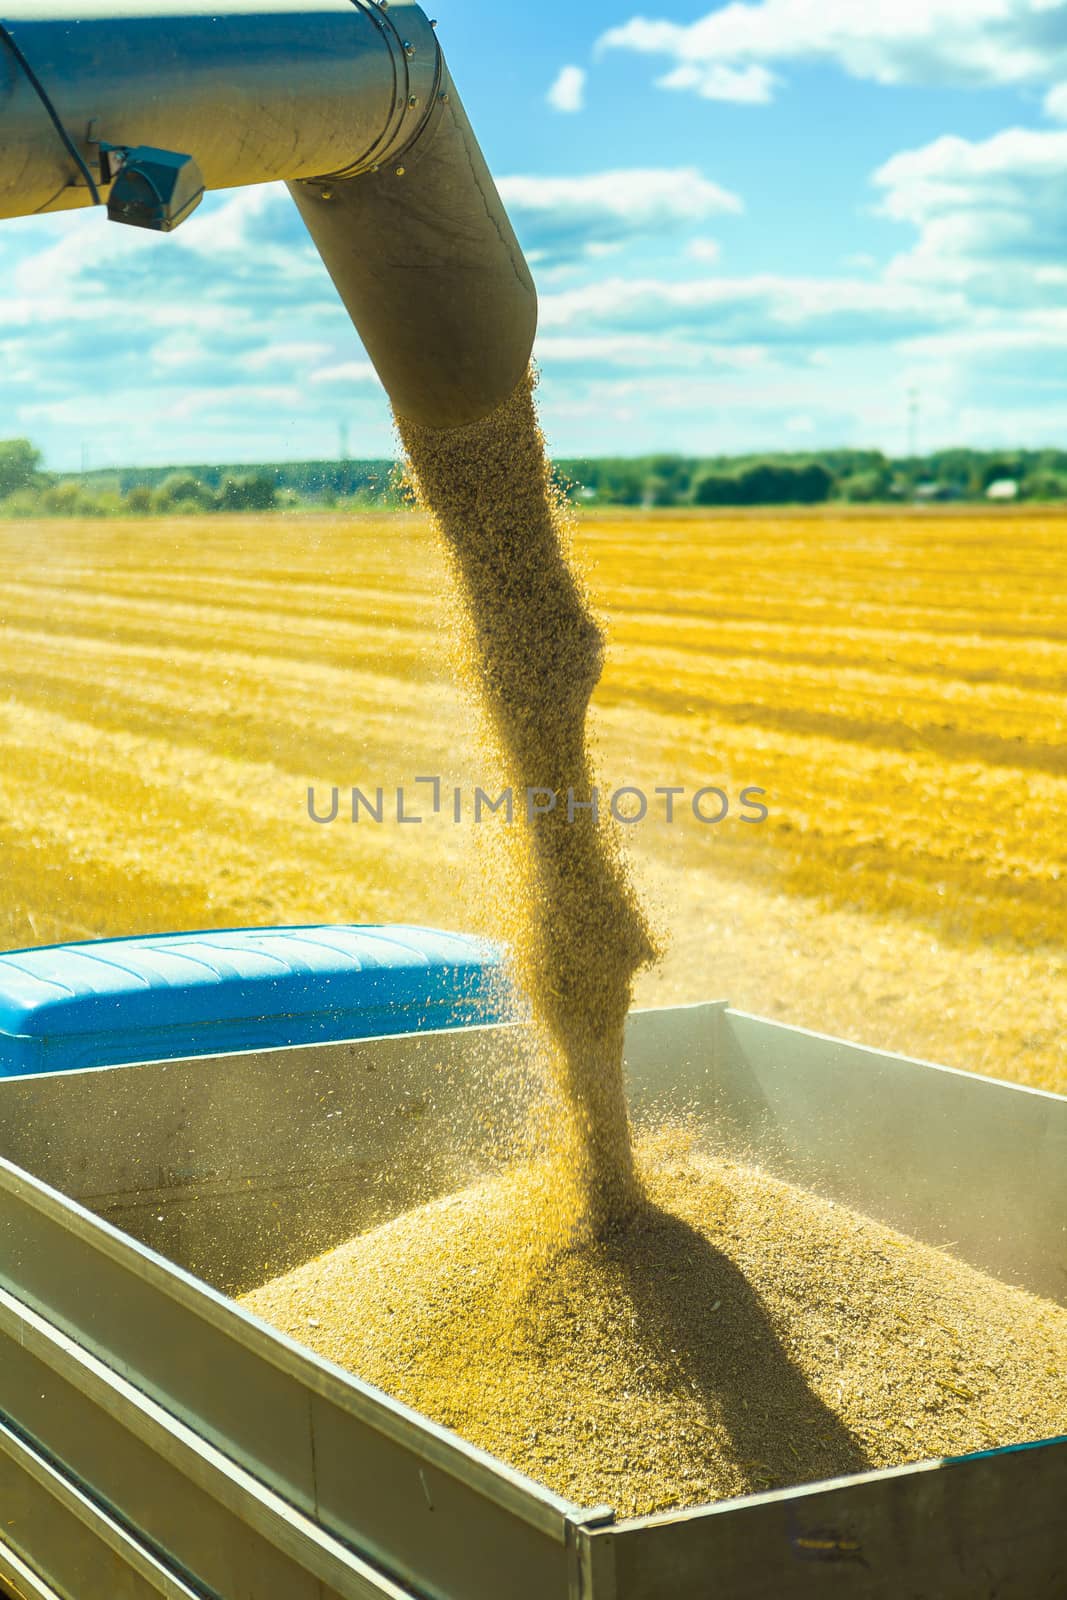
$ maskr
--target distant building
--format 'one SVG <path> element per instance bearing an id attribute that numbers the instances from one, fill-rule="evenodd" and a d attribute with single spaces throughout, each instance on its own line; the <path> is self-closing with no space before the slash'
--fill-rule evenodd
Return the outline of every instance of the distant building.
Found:
<path id="1" fill-rule="evenodd" d="M 945 502 L 957 500 L 960 496 L 960 491 L 956 485 L 930 481 L 924 481 L 915 486 L 914 497 L 916 501 L 927 503 L 932 502 Z"/>
<path id="2" fill-rule="evenodd" d="M 1009 478 L 1002 478 L 992 482 L 986 489 L 986 498 L 991 501 L 998 502 L 1010 502 L 1016 500 L 1019 494 L 1019 484 L 1017 480 Z"/>

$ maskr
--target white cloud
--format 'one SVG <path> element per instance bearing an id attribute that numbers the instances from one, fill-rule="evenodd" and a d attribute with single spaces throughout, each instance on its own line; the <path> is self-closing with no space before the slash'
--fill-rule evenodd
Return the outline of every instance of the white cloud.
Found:
<path id="1" fill-rule="evenodd" d="M 624 368 L 632 372 L 653 371 L 689 371 L 710 366 L 746 370 L 759 366 L 769 358 L 766 348 L 758 345 L 718 344 L 711 340 L 680 339 L 629 332 L 622 333 L 538 335 L 535 351 L 536 358 L 545 365 L 556 367 L 581 368 L 583 374 Z"/>
<path id="2" fill-rule="evenodd" d="M 254 373 L 264 372 L 269 374 L 290 369 L 306 371 L 332 354 L 332 347 L 328 344 L 316 341 L 292 341 L 281 343 L 268 340 L 247 352 L 238 359 L 242 371 Z"/>
<path id="3" fill-rule="evenodd" d="M 1030 362 L 1034 356 L 1045 353 L 1053 355 L 1063 372 L 1063 382 L 1067 386 L 1067 365 L 1063 362 L 1067 348 L 1067 311 L 1026 314 L 1014 320 L 1010 325 L 1001 324 L 982 328 L 964 328 L 910 341 L 907 349 L 911 358 L 926 360 L 980 360 L 1000 363 L 1006 358 Z"/>
<path id="4" fill-rule="evenodd" d="M 624 168 L 575 177 L 511 176 L 498 180 L 498 187 L 524 248 L 533 260 L 550 264 L 566 263 L 605 253 L 605 248 L 646 239 L 655 242 L 667 235 L 700 225 L 713 215 L 741 213 L 743 206 L 739 196 L 704 177 L 697 168 Z"/>
<path id="5" fill-rule="evenodd" d="M 380 381 L 376 371 L 370 361 L 354 361 L 318 369 L 311 374 L 310 383 L 317 385 L 327 385 L 340 384 L 347 385 L 368 383 L 378 385 Z"/>
<path id="6" fill-rule="evenodd" d="M 864 444 L 901 428 L 906 402 L 905 393 L 889 398 L 893 383 L 893 358 L 880 360 L 873 374 L 870 354 L 856 362 L 846 362 L 823 374 L 804 365 L 775 361 L 748 372 L 711 368 L 704 374 L 694 370 L 682 383 L 675 374 L 611 375 L 597 372 L 587 380 L 579 373 L 569 375 L 567 384 L 546 384 L 542 395 L 543 417 L 550 444 L 567 440 L 566 455 L 619 454 L 620 438 L 640 437 L 644 449 L 704 454 L 769 448 L 770 441 L 788 439 L 790 417 L 810 416 L 813 430 L 802 437 L 802 448 L 844 443 Z"/>
<path id="7" fill-rule="evenodd" d="M 721 255 L 721 245 L 716 239 L 701 237 L 690 241 L 686 249 L 686 254 L 692 259 L 708 264 L 716 263 Z"/>
<path id="8" fill-rule="evenodd" d="M 738 68 L 715 62 L 697 63 L 686 61 L 658 79 L 658 86 L 669 89 L 689 89 L 695 91 L 701 98 L 743 104 L 767 104 L 773 97 L 773 90 L 781 80 L 776 75 L 761 65 L 753 64 Z"/>
<path id="9" fill-rule="evenodd" d="M 164 337 L 157 339 L 146 353 L 154 375 L 182 372 L 200 365 L 205 355 L 203 340 L 191 330 L 179 329 Z"/>
<path id="10" fill-rule="evenodd" d="M 505 177 L 498 184 L 508 207 L 522 213 L 595 211 L 619 220 L 635 216 L 643 227 L 680 217 L 693 222 L 718 212 L 739 212 L 743 205 L 737 196 L 703 177 L 696 168 L 629 168 L 576 177 Z"/>
<path id="11" fill-rule="evenodd" d="M 690 24 L 638 17 L 607 31 L 598 42 L 598 50 L 617 49 L 670 58 L 676 65 L 658 81 L 667 88 L 686 89 L 709 98 L 743 98 L 754 102 L 770 100 L 776 80 L 766 64 L 774 62 L 835 61 L 854 77 L 883 83 L 997 85 L 1047 82 L 1067 69 L 1067 0 L 899 0 L 879 6 L 862 6 L 854 0 L 734 0 Z M 732 86 L 747 92 L 723 93 Z"/>
<path id="12" fill-rule="evenodd" d="M 1053 86 L 1046 95 L 1044 101 L 1044 110 L 1047 115 L 1055 120 L 1062 121 L 1067 121 L 1067 82 L 1062 82 Z"/>
<path id="13" fill-rule="evenodd" d="M 560 71 L 547 93 L 546 100 L 557 112 L 574 113 L 584 109 L 584 94 L 587 75 L 584 69 L 574 65 L 565 65 Z"/>
<path id="14" fill-rule="evenodd" d="M 1020 182 L 1058 180 L 1067 172 L 1067 133 L 1036 131 L 1017 128 L 1003 131 L 984 141 L 971 141 L 955 136 L 945 136 L 914 150 L 901 152 L 885 163 L 874 175 L 874 181 L 888 191 L 885 206 L 887 215 L 922 222 L 947 207 L 972 206 L 979 190 L 986 202 L 991 196 L 1018 201 Z"/>
<path id="15" fill-rule="evenodd" d="M 167 401 L 161 408 L 161 414 L 181 421 L 192 420 L 203 421 L 207 415 L 231 420 L 234 401 L 231 393 L 221 406 L 219 390 L 213 386 L 199 389 L 184 389 Z M 256 406 L 281 417 L 293 409 L 294 398 L 291 387 L 263 385 L 251 390 Z"/>
<path id="16" fill-rule="evenodd" d="M 957 287 L 966 291 L 972 305 L 999 305 L 1019 309 L 1059 303 L 1064 289 L 1056 274 L 1067 259 L 1067 132 L 1009 129 L 981 142 L 949 136 L 893 157 L 874 174 L 873 182 L 883 191 L 882 213 L 917 230 L 917 241 L 890 264 L 889 279 Z"/>
<path id="17" fill-rule="evenodd" d="M 943 332 L 916 339 L 840 345 L 814 361 L 810 347 L 768 346 L 752 368 L 734 370 L 710 359 L 705 345 L 690 370 L 627 367 L 621 356 L 614 371 L 599 362 L 592 347 L 582 353 L 582 362 L 555 379 L 554 361 L 546 357 L 546 381 L 541 395 L 546 433 L 561 453 L 572 455 L 617 454 L 624 448 L 707 454 L 778 447 L 877 446 L 901 454 L 908 446 L 908 390 L 916 385 L 922 392 L 922 444 L 927 450 L 955 444 L 991 447 L 1054 443 L 1067 435 L 1067 312 L 1060 326 L 1036 318 L 1021 339 L 1007 327 L 977 335 L 964 316 Z M 802 431 L 801 418 L 811 419 L 811 431 Z"/>
<path id="18" fill-rule="evenodd" d="M 619 276 L 541 296 L 540 327 L 548 333 L 570 329 L 608 329 L 660 336 L 698 334 L 724 345 L 792 344 L 799 347 L 866 343 L 915 336 L 955 325 L 968 308 L 961 296 L 918 285 L 847 278 L 794 278 L 765 274 L 741 278 L 706 278 L 683 280 Z"/>

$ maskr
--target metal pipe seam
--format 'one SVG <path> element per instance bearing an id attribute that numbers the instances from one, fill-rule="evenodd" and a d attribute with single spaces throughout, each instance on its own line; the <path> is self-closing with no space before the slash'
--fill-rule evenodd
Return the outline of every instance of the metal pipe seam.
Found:
<path id="1" fill-rule="evenodd" d="M 399 160 L 419 137 L 433 113 L 443 74 L 443 58 L 433 27 L 417 5 L 403 4 L 396 7 L 376 0 L 350 0 L 353 4 L 368 12 L 374 24 L 387 37 L 394 68 L 394 103 L 389 122 L 381 137 L 372 144 L 357 161 L 331 172 L 317 175 L 345 181 L 362 173 L 377 171 L 382 164 Z M 406 25 L 401 29 L 397 24 L 397 16 L 402 16 Z"/>

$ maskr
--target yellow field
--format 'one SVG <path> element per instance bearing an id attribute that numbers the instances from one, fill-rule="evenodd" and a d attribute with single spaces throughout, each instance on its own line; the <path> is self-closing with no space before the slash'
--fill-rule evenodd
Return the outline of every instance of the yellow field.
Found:
<path id="1" fill-rule="evenodd" d="M 798 514 L 737 516 L 654 512 L 584 516 L 576 544 L 611 632 L 611 658 L 595 703 L 605 789 L 721 786 L 734 804 L 746 784 L 766 789 L 767 821 L 701 825 L 683 803 L 669 826 L 656 799 L 648 818 L 627 830 L 636 870 L 673 942 L 661 969 L 640 979 L 641 1003 L 723 996 L 750 1010 L 1067 1093 L 1067 518 L 1019 514 Z M 0 527 L 0 948 L 131 931 L 342 919 L 491 925 L 476 866 L 478 836 L 499 823 L 450 822 L 451 786 L 486 783 L 449 665 L 449 586 L 426 526 L 414 515 L 299 515 L 109 522 L 48 522 Z M 405 787 L 409 809 L 430 796 L 419 775 L 442 776 L 446 811 L 417 825 L 346 821 L 345 790 Z M 329 827 L 307 819 L 308 784 L 323 807 L 338 784 L 342 816 Z"/>

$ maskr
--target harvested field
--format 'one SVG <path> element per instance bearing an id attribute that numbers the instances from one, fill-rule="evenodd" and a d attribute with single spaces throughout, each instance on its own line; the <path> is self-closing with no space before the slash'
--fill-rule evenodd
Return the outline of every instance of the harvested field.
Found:
<path id="1" fill-rule="evenodd" d="M 1067 517 L 1016 512 L 715 515 L 659 511 L 583 515 L 576 546 L 609 629 L 608 665 L 593 702 L 605 789 L 720 786 L 732 803 L 720 825 L 701 824 L 684 805 L 667 825 L 660 800 L 627 832 L 640 884 L 672 941 L 662 968 L 638 981 L 639 1004 L 723 996 L 753 1011 L 1027 1083 L 1067 1092 Z M 340 514 L 7 524 L 0 529 L 0 946 L 148 930 L 340 919 L 492 924 L 469 867 L 480 833 L 502 822 L 451 822 L 450 785 L 470 796 L 482 777 L 448 658 L 452 619 L 443 564 L 416 515 Z M 345 789 L 385 789 L 386 821 L 346 822 Z M 343 790 L 338 822 L 317 826 L 306 814 L 308 784 L 325 803 L 334 784 Z M 767 821 L 742 823 L 736 801 L 746 784 L 766 789 Z M 391 799 L 399 784 L 424 823 L 399 825 Z M 446 802 L 435 817 L 419 775 L 440 775 Z"/>

